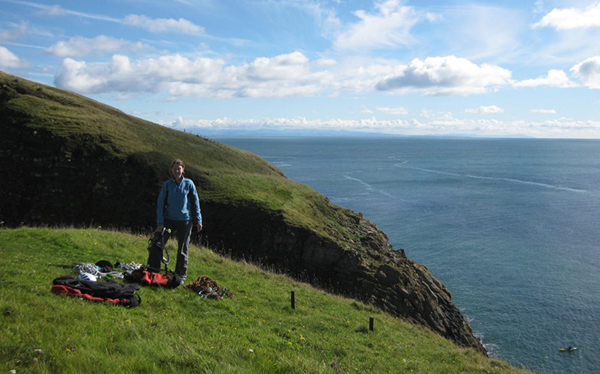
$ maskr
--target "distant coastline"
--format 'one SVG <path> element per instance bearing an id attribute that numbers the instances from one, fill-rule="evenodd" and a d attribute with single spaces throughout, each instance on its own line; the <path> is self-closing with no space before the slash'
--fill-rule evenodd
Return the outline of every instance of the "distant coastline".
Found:
<path id="1" fill-rule="evenodd" d="M 216 139 L 221 138 L 322 138 L 333 137 L 356 138 L 388 138 L 443 139 L 554 139 L 552 138 L 536 138 L 529 136 L 520 135 L 510 136 L 487 136 L 468 134 L 452 134 L 418 135 L 391 134 L 372 132 L 342 131 L 320 130 L 311 131 L 305 130 L 257 130 L 227 129 L 225 130 L 213 129 L 186 128 L 180 130 L 198 135 Z M 589 139 L 592 140 L 600 140 L 600 139 Z"/>

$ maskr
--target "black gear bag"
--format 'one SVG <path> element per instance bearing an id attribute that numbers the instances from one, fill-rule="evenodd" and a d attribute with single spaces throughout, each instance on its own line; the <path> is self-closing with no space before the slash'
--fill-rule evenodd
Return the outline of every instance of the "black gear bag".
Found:
<path id="1" fill-rule="evenodd" d="M 170 233 L 170 229 L 164 228 L 159 232 L 155 232 L 152 238 L 149 239 L 149 244 L 148 249 L 149 253 L 148 262 L 148 268 L 155 272 L 160 272 L 161 266 L 161 262 L 165 264 L 165 274 L 168 270 L 167 267 L 170 261 L 170 256 L 165 246 L 166 240 L 167 242 L 167 237 Z"/>

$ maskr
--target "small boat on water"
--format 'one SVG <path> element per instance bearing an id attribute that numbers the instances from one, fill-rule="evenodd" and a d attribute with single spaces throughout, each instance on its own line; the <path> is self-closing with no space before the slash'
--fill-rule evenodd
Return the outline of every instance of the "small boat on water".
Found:
<path id="1" fill-rule="evenodd" d="M 559 348 L 559 351 L 566 352 L 570 352 L 575 351 L 579 348 L 570 346 L 569 347 L 563 348 Z"/>

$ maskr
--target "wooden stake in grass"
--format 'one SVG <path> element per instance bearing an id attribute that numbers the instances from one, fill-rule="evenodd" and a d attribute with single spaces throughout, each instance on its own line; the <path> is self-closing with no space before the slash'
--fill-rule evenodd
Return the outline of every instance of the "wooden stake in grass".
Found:
<path id="1" fill-rule="evenodd" d="M 295 293 L 292 289 L 291 294 L 291 308 L 294 309 L 295 309 Z"/>
<path id="2" fill-rule="evenodd" d="M 374 331 L 374 319 L 375 318 L 371 317 L 369 319 L 369 329 L 370 331 Z"/>

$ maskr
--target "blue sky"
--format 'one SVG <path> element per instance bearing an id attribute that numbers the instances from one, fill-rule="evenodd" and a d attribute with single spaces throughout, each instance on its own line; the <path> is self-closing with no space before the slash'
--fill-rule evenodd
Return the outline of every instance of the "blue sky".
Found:
<path id="1" fill-rule="evenodd" d="M 528 136 L 550 138 L 600 138 L 600 1 L 438 1 L 200 0 L 38 1 L 0 0 L 0 70 L 17 76 L 73 91 L 120 109 L 124 112 L 170 127 L 205 133 L 234 134 L 239 131 L 276 132 L 283 135 L 298 132 L 341 131 L 406 135 Z"/>

